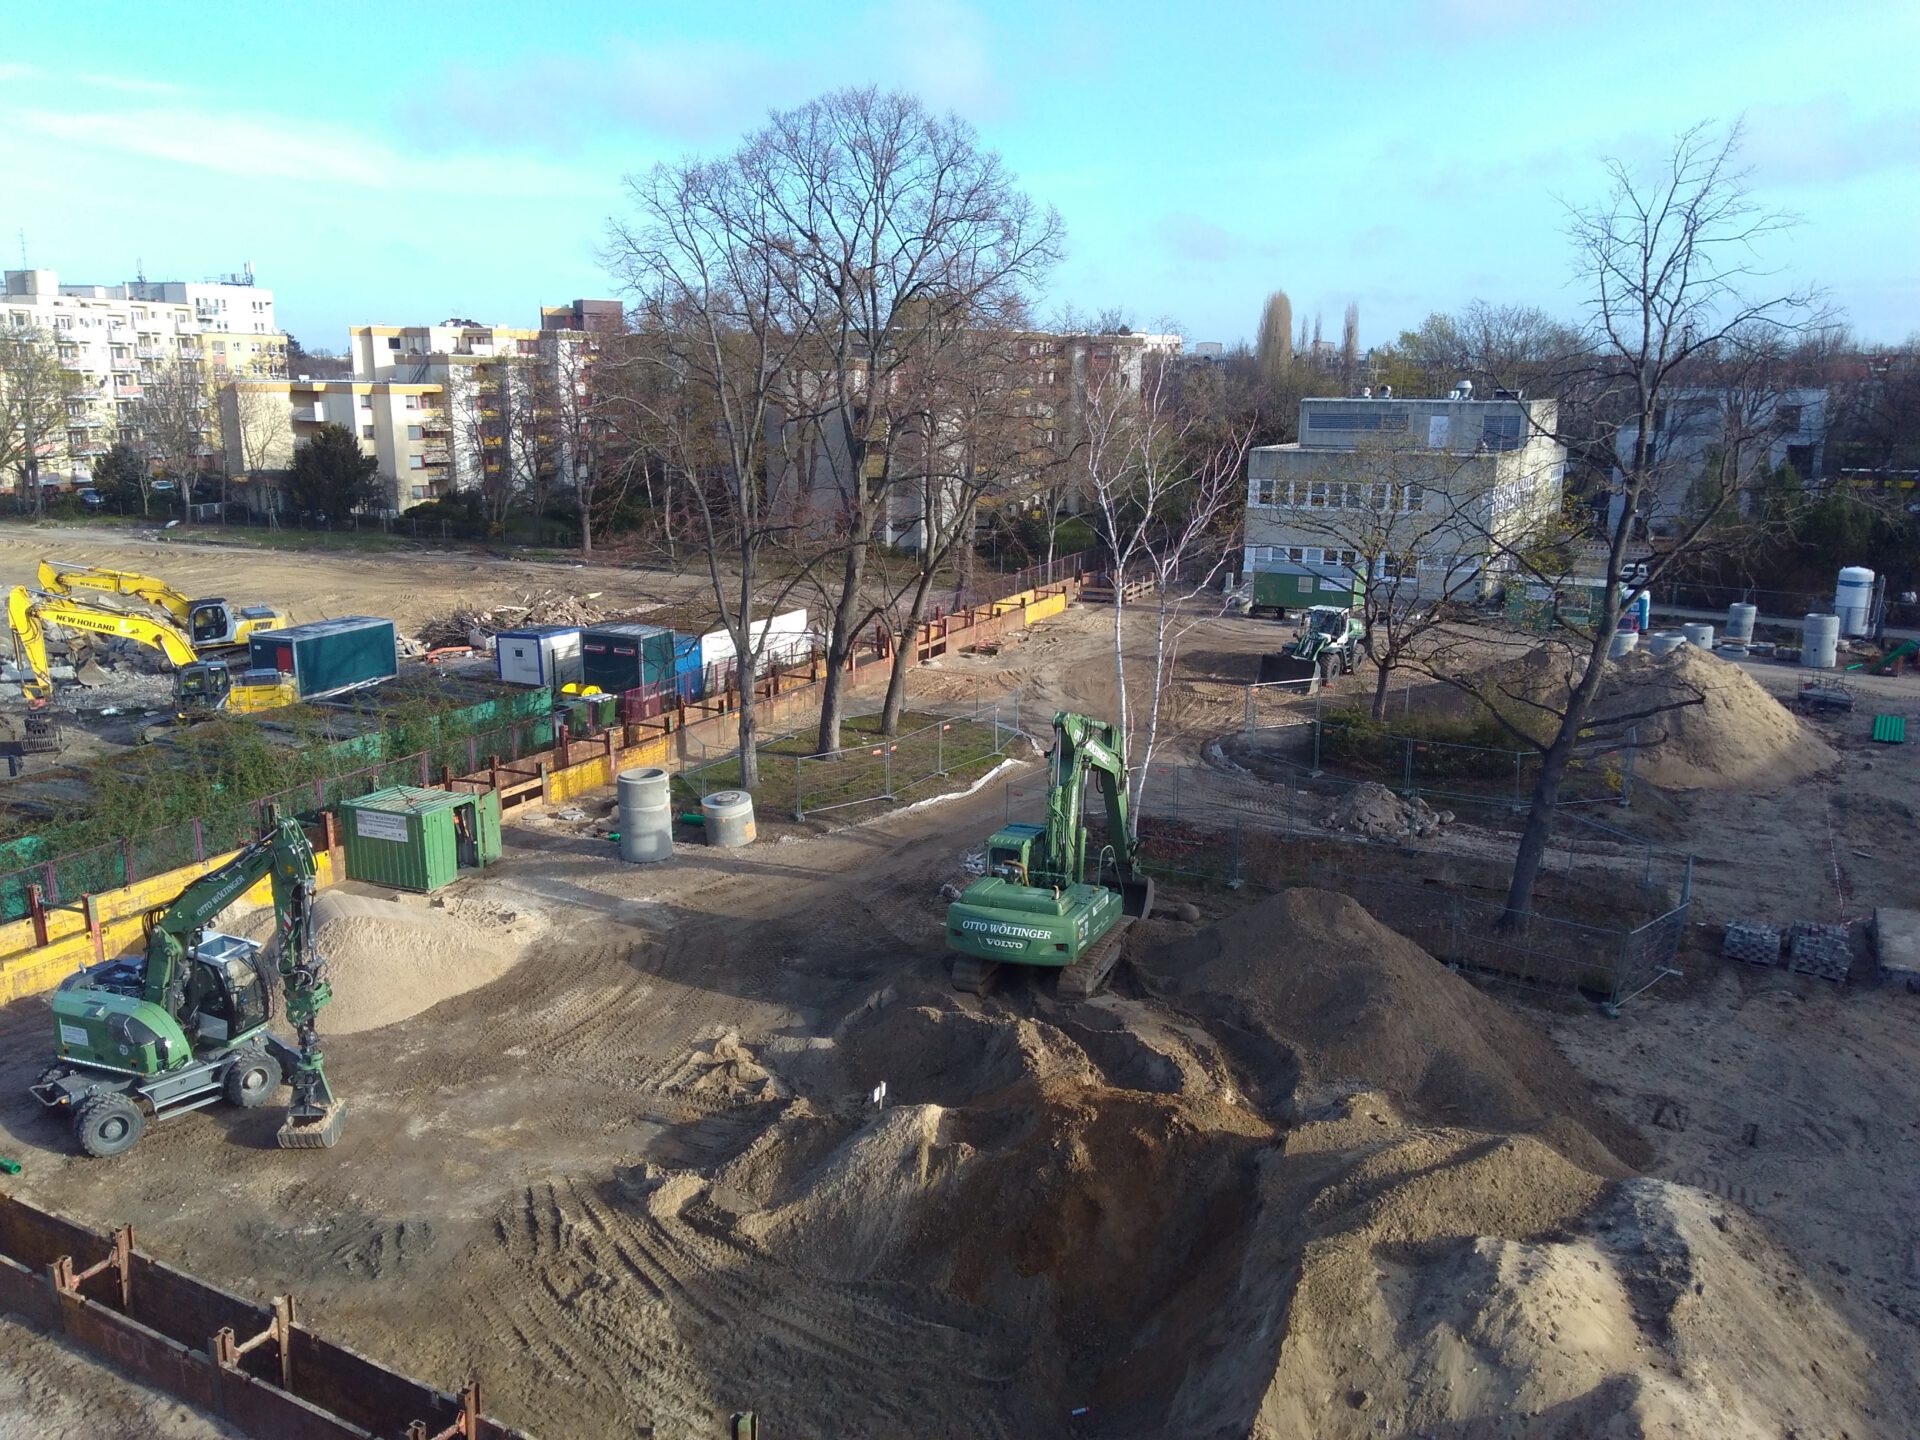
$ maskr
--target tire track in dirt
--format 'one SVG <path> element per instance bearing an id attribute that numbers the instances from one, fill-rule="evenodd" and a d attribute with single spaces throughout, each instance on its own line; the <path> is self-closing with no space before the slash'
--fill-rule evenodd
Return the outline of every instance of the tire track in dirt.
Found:
<path id="1" fill-rule="evenodd" d="M 548 1381 L 547 1394 L 568 1396 L 545 1428 L 571 1434 L 575 1418 L 631 1413 L 674 1432 L 701 1433 L 728 1409 L 755 1404 L 798 1433 L 905 1435 L 926 1419 L 913 1397 L 938 1372 L 943 1393 L 961 1390 L 968 1403 L 943 1408 L 949 1434 L 998 1438 L 1008 1433 L 993 1411 L 1003 1406 L 1021 1359 L 1012 1347 L 920 1313 L 875 1287 L 831 1282 L 695 1227 L 678 1213 L 699 1187 L 686 1176 L 635 1193 L 650 1181 L 621 1180 L 603 1188 L 561 1177 L 529 1187 L 497 1223 L 498 1255 L 518 1273 L 518 1283 L 500 1284 L 487 1254 L 472 1254 L 466 1267 L 484 1349 L 511 1347 Z M 751 1377 L 751 1395 L 718 1393 L 721 1377 Z M 869 1430 L 847 1429 L 848 1413 L 863 1415 Z"/>

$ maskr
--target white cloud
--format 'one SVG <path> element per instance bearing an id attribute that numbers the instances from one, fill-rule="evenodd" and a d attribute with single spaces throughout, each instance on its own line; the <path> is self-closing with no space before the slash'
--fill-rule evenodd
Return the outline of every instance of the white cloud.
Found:
<path id="1" fill-rule="evenodd" d="M 281 180 L 304 184 L 487 201 L 609 193 L 614 177 L 520 157 L 473 153 L 428 157 L 406 154 L 383 142 L 345 128 L 299 124 L 278 118 L 209 112 L 187 107 L 151 107 L 116 111 L 65 111 L 31 107 L 0 114 L 0 121 L 14 133 L 147 161 L 159 161 L 255 182 Z"/>
<path id="2" fill-rule="evenodd" d="M 95 88 L 122 93 L 142 95 L 177 95 L 185 93 L 188 88 L 174 81 L 81 72 L 65 77 L 74 82 Z"/>

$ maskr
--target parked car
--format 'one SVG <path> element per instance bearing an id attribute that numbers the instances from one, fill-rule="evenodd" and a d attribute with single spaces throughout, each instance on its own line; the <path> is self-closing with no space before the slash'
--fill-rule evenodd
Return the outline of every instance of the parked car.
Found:
<path id="1" fill-rule="evenodd" d="M 83 488 L 76 493 L 81 504 L 89 510 L 99 510 L 105 507 L 105 499 L 96 488 Z"/>

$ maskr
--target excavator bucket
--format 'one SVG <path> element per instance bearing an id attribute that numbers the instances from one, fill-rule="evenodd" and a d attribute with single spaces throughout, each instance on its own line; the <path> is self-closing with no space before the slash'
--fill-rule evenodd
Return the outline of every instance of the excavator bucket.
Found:
<path id="1" fill-rule="evenodd" d="M 1259 672 L 1259 683 L 1264 684 L 1280 681 L 1295 681 L 1313 678 L 1318 669 L 1318 660 L 1301 658 L 1290 646 L 1287 650 L 1262 654 Z"/>
<path id="2" fill-rule="evenodd" d="M 279 1130 L 276 1137 L 279 1148 L 333 1148 L 343 1129 L 347 1106 L 345 1101 L 336 1099 L 324 1105 L 294 1109 Z"/>
<path id="3" fill-rule="evenodd" d="M 1154 882 L 1150 877 L 1137 876 L 1123 882 L 1121 888 L 1124 915 L 1143 920 L 1151 915 L 1154 901 Z"/>

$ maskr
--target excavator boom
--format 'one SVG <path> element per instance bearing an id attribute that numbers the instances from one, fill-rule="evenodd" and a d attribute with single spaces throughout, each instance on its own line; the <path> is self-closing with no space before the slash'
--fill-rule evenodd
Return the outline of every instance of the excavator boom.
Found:
<path id="1" fill-rule="evenodd" d="M 63 598 L 80 589 L 134 597 L 164 613 L 185 633 L 197 649 L 213 651 L 244 645 L 254 634 L 285 627 L 287 615 L 265 606 L 237 606 L 221 598 L 192 599 L 160 579 L 139 573 L 73 562 L 42 560 L 37 570 L 40 589 Z"/>

